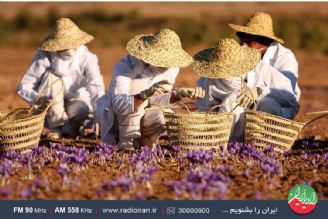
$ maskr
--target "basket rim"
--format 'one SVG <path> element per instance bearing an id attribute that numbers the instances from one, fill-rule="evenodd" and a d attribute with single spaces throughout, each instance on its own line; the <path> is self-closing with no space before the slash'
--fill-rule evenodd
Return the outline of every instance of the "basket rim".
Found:
<path id="1" fill-rule="evenodd" d="M 300 125 L 304 125 L 303 126 L 307 123 L 303 122 L 292 120 L 282 117 L 268 113 L 260 111 L 250 110 L 246 109 L 248 110 L 245 110 L 246 115 L 248 113 L 256 113 L 263 114 L 268 117 L 271 117 L 282 120 L 292 123 L 296 123 Z"/>
<path id="2" fill-rule="evenodd" d="M 26 118 L 22 118 L 11 120 L 13 119 L 5 119 L 1 121 L 0 120 L 0 124 L 7 124 L 13 122 L 21 122 L 28 121 L 42 117 L 47 111 L 48 110 L 41 110 L 39 114 L 29 116 Z M 26 110 L 30 110 L 30 108 L 17 108 L 15 109 L 10 111 L 9 109 L 9 113 L 14 112 L 12 111 Z"/>
<path id="3" fill-rule="evenodd" d="M 205 114 L 210 115 L 232 115 L 233 117 L 234 113 L 230 112 L 188 112 L 184 113 L 170 112 L 164 112 L 164 116 L 165 114 L 174 115 L 172 114 L 177 115 L 190 115 L 190 114 L 194 115 L 198 114 L 199 115 L 207 115 Z"/>

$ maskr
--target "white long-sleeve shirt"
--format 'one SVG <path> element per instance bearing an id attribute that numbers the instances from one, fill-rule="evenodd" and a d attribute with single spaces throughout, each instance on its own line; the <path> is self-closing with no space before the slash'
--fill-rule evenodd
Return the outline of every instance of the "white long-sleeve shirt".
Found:
<path id="1" fill-rule="evenodd" d="M 290 80 L 270 65 L 260 60 L 255 69 L 247 73 L 243 76 L 246 80 L 247 87 L 260 87 L 263 91 L 258 101 L 267 96 L 271 96 L 281 104 L 284 117 L 288 118 L 293 117 L 290 115 L 295 115 L 298 109 L 298 104 L 296 100 Z M 214 106 L 232 101 L 240 95 L 241 85 L 241 79 L 239 76 L 229 80 L 222 79 L 206 78 L 202 77 L 197 81 L 197 85 L 203 88 L 206 93 L 205 98 L 197 101 L 198 108 L 202 111 L 208 111 Z M 230 107 L 226 108 L 220 108 L 224 111 L 228 111 L 235 106 L 229 103 Z"/>
<path id="2" fill-rule="evenodd" d="M 120 60 L 115 66 L 109 90 L 98 102 L 98 118 L 100 122 L 102 138 L 104 142 L 111 143 L 116 142 L 112 139 L 118 136 L 117 127 L 115 127 L 114 122 L 117 121 L 118 125 L 125 126 L 134 125 L 134 121 L 132 121 L 131 116 L 132 114 L 136 114 L 135 119 L 138 120 L 142 116 L 138 110 L 134 106 L 134 96 L 144 90 L 149 88 L 154 84 L 161 81 L 166 80 L 172 84 L 174 84 L 180 68 L 169 68 L 162 72 L 154 72 L 140 60 L 130 55 L 128 55 Z M 149 99 L 150 103 L 165 104 L 163 105 L 169 104 L 169 100 L 170 94 L 163 94 Z M 165 85 L 165 87 L 168 91 L 172 90 L 173 85 Z M 130 115 L 130 120 L 123 119 Z M 148 103 L 146 100 L 141 107 Z"/>
<path id="3" fill-rule="evenodd" d="M 55 53 L 49 53 L 39 50 L 35 56 L 28 70 L 22 80 L 17 89 L 18 94 L 31 104 L 33 103 L 39 94 L 37 90 L 43 75 L 48 69 L 57 76 L 61 78 L 63 82 L 65 91 L 65 100 L 80 99 L 86 102 L 89 106 L 91 111 L 96 111 L 96 100 L 104 94 L 104 88 L 103 77 L 99 68 L 97 56 L 90 52 L 86 46 L 80 46 L 77 50 L 71 61 L 61 61 Z"/>
<path id="4" fill-rule="evenodd" d="M 294 95 L 295 95 L 297 101 L 299 101 L 301 93 L 300 89 L 297 82 L 298 78 L 298 63 L 292 51 L 283 46 L 279 43 L 275 42 L 272 42 L 268 48 L 266 52 L 262 58 L 262 61 L 271 65 L 277 70 L 280 72 L 291 81 L 292 86 Z"/>

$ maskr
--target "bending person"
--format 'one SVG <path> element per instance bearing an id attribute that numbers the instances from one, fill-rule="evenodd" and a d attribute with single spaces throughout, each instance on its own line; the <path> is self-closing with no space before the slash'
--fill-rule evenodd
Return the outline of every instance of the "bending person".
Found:
<path id="1" fill-rule="evenodd" d="M 194 70 L 202 77 L 197 81 L 197 85 L 205 89 L 205 98 L 197 101 L 197 105 L 201 111 L 207 111 L 216 105 L 223 104 L 225 105 L 219 108 L 219 112 L 234 112 L 235 116 L 234 127 L 231 133 L 230 141 L 242 141 L 243 137 L 245 121 L 244 114 L 244 110 L 257 106 L 257 110 L 266 112 L 280 116 L 283 116 L 282 108 L 297 108 L 298 105 L 289 79 L 271 66 L 260 60 L 260 52 L 255 49 L 240 46 L 235 40 L 227 38 L 219 41 L 215 47 L 206 49 L 197 53 L 194 57 Z M 245 84 L 246 88 L 242 88 Z"/>
<path id="2" fill-rule="evenodd" d="M 104 89 L 103 78 L 99 68 L 97 56 L 89 51 L 85 44 L 93 40 L 92 36 L 82 31 L 68 18 L 61 18 L 56 23 L 51 33 L 40 45 L 31 65 L 22 80 L 17 89 L 19 95 L 25 99 L 31 105 L 42 105 L 46 102 L 48 98 L 53 98 L 52 104 L 48 111 L 46 118 L 45 126 L 51 130 L 48 136 L 51 139 L 57 139 L 63 135 L 71 137 L 79 135 L 80 128 L 87 124 L 91 127 L 95 121 L 95 117 L 96 103 L 97 99 L 104 94 Z"/>
<path id="3" fill-rule="evenodd" d="M 236 31 L 236 35 L 238 36 L 241 45 L 253 48 L 259 50 L 261 54 L 261 60 L 266 63 L 270 65 L 290 80 L 293 89 L 293 93 L 298 103 L 300 98 L 301 92 L 297 82 L 298 78 L 298 63 L 293 52 L 282 45 L 284 41 L 276 36 L 275 35 L 273 29 L 273 25 L 271 16 L 268 13 L 258 12 L 250 18 L 248 22 L 244 26 L 232 24 L 228 24 L 232 29 Z M 299 107 L 285 108 L 287 107 L 281 107 L 281 113 L 283 117 L 290 119 L 294 119 L 299 110 Z M 269 102 L 274 102 L 274 100 L 266 100 Z M 265 101 L 264 99 L 263 103 L 264 105 Z M 280 104 L 275 102 L 274 104 Z"/>
<path id="4" fill-rule="evenodd" d="M 160 136 L 164 134 L 165 130 L 165 123 L 163 113 L 159 108 L 145 109 L 149 104 L 167 105 L 171 102 L 183 97 L 195 98 L 204 96 L 203 90 L 196 88 L 182 88 L 171 91 L 174 84 L 180 68 L 189 66 L 193 61 L 192 57 L 182 49 L 179 37 L 174 31 L 167 29 L 163 29 L 156 33 L 149 35 L 137 35 L 128 42 L 126 47 L 129 54 L 118 62 L 115 67 L 110 85 L 109 92 L 102 98 L 98 101 L 98 116 L 100 120 L 102 140 L 109 144 L 118 144 L 119 148 L 125 150 L 134 150 L 134 148 L 141 146 L 152 146 L 157 143 Z"/>

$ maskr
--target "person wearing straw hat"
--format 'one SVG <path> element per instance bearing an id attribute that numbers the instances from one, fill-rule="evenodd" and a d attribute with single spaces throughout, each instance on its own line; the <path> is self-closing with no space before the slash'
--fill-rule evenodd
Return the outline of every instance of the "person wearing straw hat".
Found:
<path id="1" fill-rule="evenodd" d="M 299 101 L 301 93 L 300 89 L 297 82 L 298 78 L 298 63 L 293 52 L 282 45 L 284 41 L 275 35 L 273 29 L 273 24 L 271 16 L 269 14 L 261 12 L 257 12 L 250 18 L 248 22 L 244 25 L 229 24 L 230 27 L 235 31 L 240 41 L 241 45 L 251 47 L 259 50 L 261 54 L 261 60 L 266 63 L 271 65 L 289 79 L 292 85 L 293 89 L 293 93 L 297 101 Z M 283 117 L 293 119 L 298 112 L 299 107 L 294 110 L 294 108 L 288 109 L 282 108 L 283 112 Z M 269 99 L 262 101 L 263 107 L 273 101 Z"/>
<path id="2" fill-rule="evenodd" d="M 196 98 L 202 98 L 205 92 L 199 88 L 184 88 L 176 89 L 172 91 L 172 87 L 178 74 L 180 68 L 189 66 L 193 61 L 192 57 L 186 52 L 182 48 L 179 36 L 173 31 L 169 29 L 163 29 L 154 34 L 144 34 L 133 37 L 127 44 L 126 48 L 129 54 L 118 62 L 115 66 L 108 93 L 98 101 L 98 116 L 100 123 L 102 140 L 107 143 L 112 144 L 117 144 L 121 150 L 133 150 L 139 146 L 152 146 L 157 143 L 158 139 L 165 132 L 165 123 L 163 113 L 160 108 L 154 108 L 144 109 L 149 105 L 168 105 L 171 101 L 175 101 L 183 97 Z"/>
<path id="3" fill-rule="evenodd" d="M 197 86 L 202 87 L 205 91 L 205 98 L 197 100 L 196 103 L 200 111 L 207 111 L 217 105 L 222 105 L 218 111 L 221 112 L 232 112 L 235 114 L 234 127 L 231 133 L 230 141 L 243 141 L 243 136 L 245 119 L 244 116 L 244 110 L 250 108 L 255 102 L 257 105 L 257 110 L 266 112 L 282 116 L 282 108 L 297 108 L 297 102 L 289 79 L 282 74 L 270 65 L 265 62 L 260 60 L 260 52 L 255 49 L 241 46 L 238 42 L 229 38 L 220 40 L 213 48 L 206 49 L 195 54 L 194 59 L 193 68 L 201 77 L 197 82 Z M 264 107 L 260 102 L 267 98 L 275 100 Z"/>
<path id="4" fill-rule="evenodd" d="M 77 25 L 67 18 L 60 18 L 56 23 L 51 33 L 40 45 L 31 65 L 17 88 L 18 94 L 23 98 L 31 105 L 43 105 L 48 99 L 52 99 L 51 104 L 46 117 L 45 126 L 51 130 L 48 136 L 51 139 L 57 139 L 63 134 L 72 137 L 78 135 L 81 127 L 89 122 L 89 126 L 96 121 L 90 117 L 96 112 L 96 102 L 98 98 L 104 94 L 104 87 L 103 78 L 99 68 L 97 56 L 90 52 L 85 45 L 94 39 L 94 37 L 79 29 Z"/>

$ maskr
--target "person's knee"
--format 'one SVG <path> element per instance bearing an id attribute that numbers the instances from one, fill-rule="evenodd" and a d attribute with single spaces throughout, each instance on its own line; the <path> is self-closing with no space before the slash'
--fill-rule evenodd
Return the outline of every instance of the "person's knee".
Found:
<path id="1" fill-rule="evenodd" d="M 142 128 L 147 129 L 151 128 L 164 127 L 165 125 L 165 121 L 164 116 L 161 110 L 155 110 L 152 112 L 146 112 L 142 120 Z"/>
<path id="2" fill-rule="evenodd" d="M 70 121 L 81 122 L 82 122 L 87 119 L 90 111 L 88 106 L 85 102 L 78 100 L 77 101 L 73 101 L 68 104 L 66 110 L 66 112 Z"/>
<path id="3" fill-rule="evenodd" d="M 263 98 L 257 105 L 257 110 L 259 111 L 268 113 L 274 115 L 280 116 L 281 114 L 281 104 L 280 106 L 279 102 L 272 98 Z"/>

